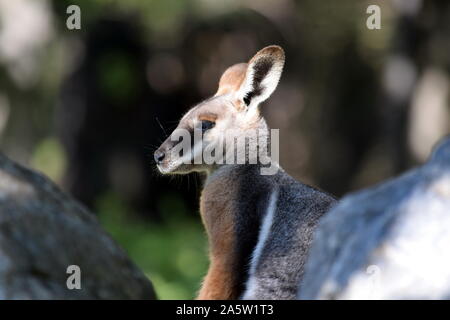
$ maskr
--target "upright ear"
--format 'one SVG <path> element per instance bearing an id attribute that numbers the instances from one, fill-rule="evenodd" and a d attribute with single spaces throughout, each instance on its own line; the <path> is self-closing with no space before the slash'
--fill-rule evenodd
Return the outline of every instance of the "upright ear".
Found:
<path id="1" fill-rule="evenodd" d="M 245 77 L 246 72 L 247 68 L 247 63 L 240 63 L 232 66 L 227 69 L 220 78 L 218 90 L 215 95 L 216 96 L 238 91 Z"/>
<path id="2" fill-rule="evenodd" d="M 264 48 L 258 52 L 256 54 L 249 62 L 247 68 L 244 78 L 239 88 L 238 93 L 239 98 L 248 108 L 255 108 L 262 102 L 269 98 L 276 88 L 282 73 L 285 59 L 285 55 L 283 49 L 275 44 Z"/>

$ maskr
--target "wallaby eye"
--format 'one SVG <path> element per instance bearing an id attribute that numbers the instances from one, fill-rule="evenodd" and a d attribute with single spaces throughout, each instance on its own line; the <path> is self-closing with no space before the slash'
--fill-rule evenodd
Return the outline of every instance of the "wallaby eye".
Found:
<path id="1" fill-rule="evenodd" d="M 207 120 L 202 120 L 201 122 L 201 126 L 202 132 L 204 132 L 214 127 L 215 126 L 215 122 Z"/>

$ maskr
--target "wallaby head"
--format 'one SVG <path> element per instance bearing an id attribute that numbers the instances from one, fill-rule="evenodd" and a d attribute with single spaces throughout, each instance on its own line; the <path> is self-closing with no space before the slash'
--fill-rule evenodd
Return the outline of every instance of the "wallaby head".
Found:
<path id="1" fill-rule="evenodd" d="M 284 66 L 284 52 L 281 47 L 273 45 L 263 48 L 247 63 L 239 63 L 228 68 L 220 78 L 218 90 L 214 96 L 196 105 L 182 117 L 177 127 L 171 135 L 154 153 L 154 158 L 161 173 L 187 173 L 193 171 L 209 171 L 215 168 L 220 161 L 212 164 L 202 158 L 208 150 L 225 148 L 225 140 L 231 131 L 236 136 L 245 136 L 254 137 L 246 134 L 251 131 L 257 131 L 259 136 L 268 136 L 268 131 L 265 121 L 261 118 L 258 106 L 272 94 L 277 86 Z M 186 141 L 189 145 L 189 151 L 185 151 Z M 196 137 L 201 137 L 201 143 L 197 143 Z M 184 146 L 180 143 L 180 139 L 184 140 Z M 188 134 L 189 139 L 185 139 Z"/>

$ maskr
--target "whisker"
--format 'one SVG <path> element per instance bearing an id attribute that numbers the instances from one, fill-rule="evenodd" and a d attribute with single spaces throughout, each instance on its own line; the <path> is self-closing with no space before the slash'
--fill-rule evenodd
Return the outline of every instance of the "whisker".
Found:
<path id="1" fill-rule="evenodd" d="M 157 122 L 161 128 L 163 132 L 165 135 L 166 137 L 167 135 L 167 134 L 164 128 L 158 118 L 158 117 L 155 116 L 155 118 Z"/>

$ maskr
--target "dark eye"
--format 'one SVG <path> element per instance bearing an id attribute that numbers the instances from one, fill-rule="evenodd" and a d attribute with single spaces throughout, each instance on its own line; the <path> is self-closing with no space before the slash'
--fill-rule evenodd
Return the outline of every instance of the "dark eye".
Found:
<path id="1" fill-rule="evenodd" d="M 204 132 L 214 127 L 215 126 L 215 122 L 210 121 L 206 120 L 202 120 L 201 122 L 201 126 L 202 132 Z"/>

